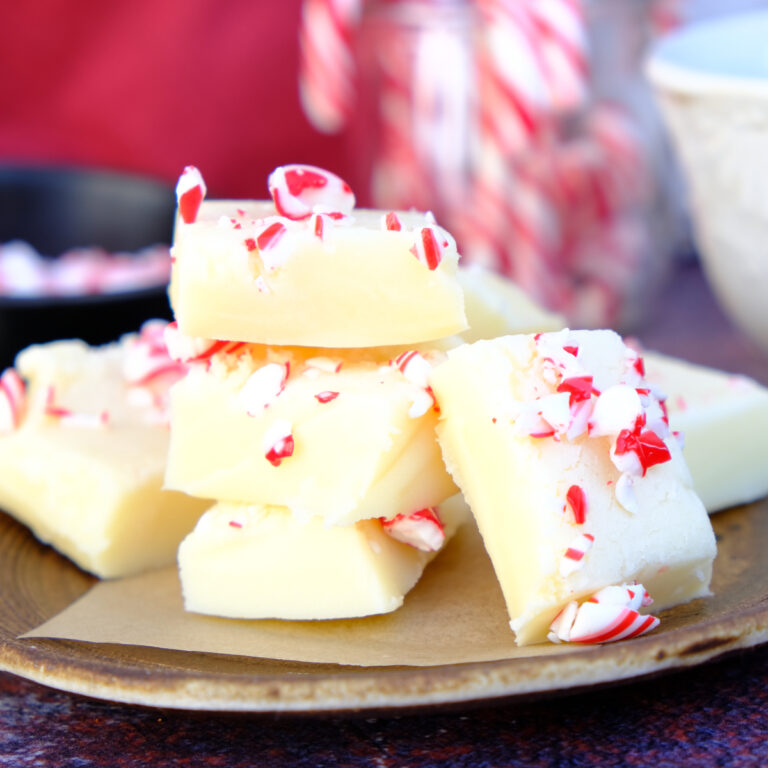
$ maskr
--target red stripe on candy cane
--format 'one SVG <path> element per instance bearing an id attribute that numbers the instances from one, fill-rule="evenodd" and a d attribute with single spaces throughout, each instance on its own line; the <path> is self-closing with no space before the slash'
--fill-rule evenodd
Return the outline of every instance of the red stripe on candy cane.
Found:
<path id="1" fill-rule="evenodd" d="M 584 490 L 578 485 L 572 485 L 568 490 L 566 496 L 567 502 L 571 509 L 575 523 L 580 525 L 584 523 L 586 519 L 587 504 Z"/>
<path id="2" fill-rule="evenodd" d="M 444 528 L 436 508 L 432 507 L 422 509 L 408 515 L 400 514 L 389 520 L 381 519 L 382 526 L 385 532 L 396 540 L 425 552 L 439 551 L 445 540 Z"/>
<path id="3" fill-rule="evenodd" d="M 26 385 L 24 381 L 14 368 L 8 368 L 0 376 L 0 432 L 9 432 L 19 427 L 26 401 Z"/>
<path id="4" fill-rule="evenodd" d="M 196 220 L 199 210 L 207 191 L 205 183 L 199 170 L 194 166 L 185 167 L 176 185 L 176 194 L 179 213 L 184 223 L 192 223 Z"/>

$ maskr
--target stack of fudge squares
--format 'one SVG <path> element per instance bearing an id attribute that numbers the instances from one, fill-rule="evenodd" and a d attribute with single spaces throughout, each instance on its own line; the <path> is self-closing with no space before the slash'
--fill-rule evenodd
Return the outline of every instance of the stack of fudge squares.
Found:
<path id="1" fill-rule="evenodd" d="M 459 335 L 467 328 L 454 239 L 427 214 L 359 210 L 349 186 L 328 171 L 299 165 L 277 168 L 269 178 L 270 202 L 205 201 L 205 183 L 196 168 L 187 168 L 178 183 L 179 214 L 174 240 L 170 294 L 175 320 L 166 333 L 169 353 L 189 371 L 171 390 L 171 434 L 165 486 L 216 502 L 180 545 L 178 558 L 185 605 L 190 611 L 239 618 L 329 619 L 370 615 L 396 610 L 429 562 L 458 528 L 474 516 L 504 594 L 517 642 L 606 642 L 653 630 L 659 620 L 649 613 L 708 594 L 716 545 L 706 510 L 695 491 L 661 396 L 644 380 L 643 359 L 611 331 L 556 331 L 506 336 L 468 343 Z"/>
<path id="2" fill-rule="evenodd" d="M 354 210 L 354 194 L 341 179 L 319 168 L 285 165 L 270 175 L 271 202 L 204 201 L 204 181 L 193 167 L 181 176 L 170 295 L 175 319 L 167 334 L 169 354 L 190 368 L 172 392 L 166 487 L 216 501 L 179 548 L 179 565 L 185 604 L 190 611 L 240 618 L 329 619 L 379 614 L 397 609 L 426 566 L 470 514 L 445 467 L 435 437 L 438 410 L 426 378 L 435 362 L 444 359 L 443 338 L 466 327 L 461 290 L 455 278 L 458 257 L 454 240 L 428 216 Z"/>
<path id="3" fill-rule="evenodd" d="M 29 347 L 0 376 L 0 506 L 82 568 L 102 578 L 119 578 L 178 562 L 186 606 L 190 611 L 234 618 L 328 619 L 366 616 L 397 610 L 426 567 L 461 526 L 477 525 L 502 590 L 516 642 L 608 642 L 653 630 L 658 611 L 708 594 L 716 546 L 707 513 L 764 497 L 768 489 L 761 458 L 768 449 L 768 390 L 754 381 L 628 348 L 613 331 L 572 331 L 499 276 L 459 265 L 455 242 L 428 214 L 357 210 L 352 192 L 340 178 L 318 168 L 286 165 L 271 174 L 268 201 L 206 201 L 204 180 L 194 167 L 181 174 L 170 293 L 176 322 L 155 321 L 103 348 L 70 339 Z M 679 430 L 684 430 L 687 462 L 682 459 Z"/>

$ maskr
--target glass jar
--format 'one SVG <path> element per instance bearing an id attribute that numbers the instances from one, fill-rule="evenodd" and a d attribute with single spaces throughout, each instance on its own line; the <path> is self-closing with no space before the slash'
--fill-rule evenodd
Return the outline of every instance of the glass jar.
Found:
<path id="1" fill-rule="evenodd" d="M 667 156 L 661 129 L 639 66 L 652 29 L 648 3 L 631 0 L 594 0 L 581 6 L 572 0 L 537 2 L 490 0 L 404 0 L 365 4 L 356 39 L 356 102 L 347 133 L 357 178 L 351 179 L 362 203 L 383 208 L 429 209 L 456 236 L 464 261 L 482 263 L 514 279 L 536 300 L 563 313 L 572 327 L 612 327 L 625 331 L 637 328 L 658 292 L 680 233 L 680 209 L 674 203 L 674 187 L 665 171 Z"/>

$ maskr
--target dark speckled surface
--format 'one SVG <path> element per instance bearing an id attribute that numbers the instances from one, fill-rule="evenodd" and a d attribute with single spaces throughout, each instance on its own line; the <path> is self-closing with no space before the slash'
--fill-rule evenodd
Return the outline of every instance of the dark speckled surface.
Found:
<path id="1" fill-rule="evenodd" d="M 651 766 L 658 768 L 689 766 L 768 766 L 768 645 L 655 679 L 632 682 L 611 688 L 529 703 L 497 704 L 452 712 L 418 712 L 396 717 L 305 717 L 205 714 L 148 709 L 85 699 L 0 673 L 0 766 L 90 768 L 133 766 L 271 766 L 408 767 L 449 766 L 479 768 L 509 766 Z M 719 313 L 697 269 L 689 268 L 672 283 L 665 307 L 639 335 L 648 346 L 697 361 L 749 373 L 768 385 L 768 357 L 734 331 Z"/>
<path id="2" fill-rule="evenodd" d="M 414 714 L 398 717 L 283 717 L 244 715 L 211 715 L 139 708 L 91 700 L 51 690 L 6 674 L 0 675 L 0 766 L 70 766 L 78 768 L 136 766 L 308 766 L 414 766 L 463 766 L 474 768 L 493 766 L 768 766 L 768 648 L 763 647 L 689 670 L 620 687 L 532 703 L 495 706 L 453 713 Z"/>

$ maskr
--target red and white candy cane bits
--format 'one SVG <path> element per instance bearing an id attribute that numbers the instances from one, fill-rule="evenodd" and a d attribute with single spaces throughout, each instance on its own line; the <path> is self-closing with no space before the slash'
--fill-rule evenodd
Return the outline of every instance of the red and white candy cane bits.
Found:
<path id="1" fill-rule="evenodd" d="M 190 165 L 185 167 L 177 183 L 176 194 L 179 213 L 184 223 L 192 223 L 196 220 L 199 209 L 207 193 L 207 189 L 201 173 L 195 166 Z"/>
<path id="2" fill-rule="evenodd" d="M 355 207 L 355 196 L 349 185 L 337 175 L 316 166 L 293 164 L 278 167 L 268 176 L 268 188 L 278 214 L 292 220 L 301 220 L 309 218 L 313 213 L 333 213 L 350 214 Z"/>
<path id="3" fill-rule="evenodd" d="M 626 585 L 609 586 L 596 593 L 580 604 L 576 601 L 571 601 L 564 607 L 551 624 L 548 639 L 553 642 L 572 642 L 590 644 L 612 642 L 638 636 L 650 631 L 658 626 L 660 621 L 656 616 L 640 614 L 638 608 L 650 605 L 652 601 L 644 587 L 640 584 Z"/>
<path id="4" fill-rule="evenodd" d="M 264 435 L 263 444 L 264 454 L 267 461 L 275 467 L 279 467 L 283 460 L 292 456 L 295 448 L 295 444 L 292 424 L 286 420 L 278 419 L 267 429 Z"/>
<path id="5" fill-rule="evenodd" d="M 19 427 L 21 422 L 26 401 L 26 385 L 24 381 L 14 368 L 7 368 L 0 376 L 0 433 L 9 432 Z"/>
<path id="6" fill-rule="evenodd" d="M 385 532 L 395 539 L 425 552 L 439 551 L 445 540 L 444 527 L 435 508 L 424 508 L 408 515 L 400 514 L 389 520 L 382 519 L 382 525 Z"/>

